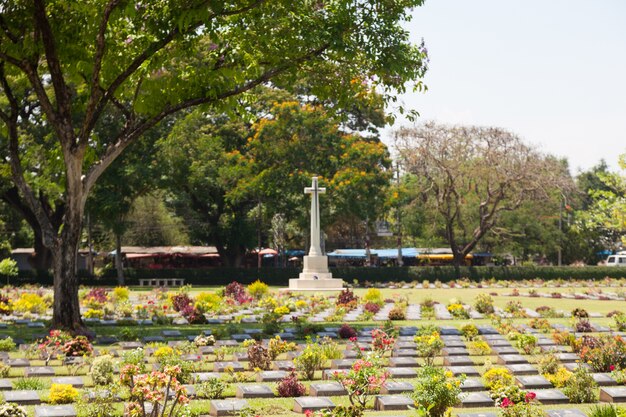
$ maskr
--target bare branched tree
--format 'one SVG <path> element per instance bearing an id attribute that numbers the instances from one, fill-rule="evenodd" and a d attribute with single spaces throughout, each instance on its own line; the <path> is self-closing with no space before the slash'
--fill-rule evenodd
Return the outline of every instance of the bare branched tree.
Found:
<path id="1" fill-rule="evenodd" d="M 424 204 L 440 223 L 442 232 L 451 247 L 456 267 L 462 265 L 466 256 L 475 248 L 483 236 L 495 228 L 502 212 L 515 210 L 526 201 L 546 201 L 552 193 L 568 189 L 571 185 L 571 179 L 566 168 L 560 161 L 542 154 L 532 147 L 523 143 L 515 134 L 502 129 L 490 127 L 456 126 L 443 125 L 430 122 L 416 127 L 399 129 L 395 134 L 398 156 L 407 172 L 417 176 L 418 194 Z"/>

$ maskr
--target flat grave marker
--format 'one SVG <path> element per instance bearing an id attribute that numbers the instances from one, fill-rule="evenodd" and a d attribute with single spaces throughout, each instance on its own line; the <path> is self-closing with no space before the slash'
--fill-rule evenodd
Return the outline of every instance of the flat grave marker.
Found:
<path id="1" fill-rule="evenodd" d="M 569 404 L 569 398 L 562 392 L 558 389 L 547 389 L 545 390 L 540 390 L 534 391 L 536 395 L 536 400 L 544 405 L 563 404 Z"/>
<path id="2" fill-rule="evenodd" d="M 33 390 L 14 390 L 12 391 L 5 391 L 3 394 L 5 402 L 13 402 L 19 405 L 36 405 L 41 403 L 38 392 Z"/>
<path id="3" fill-rule="evenodd" d="M 516 379 L 519 385 L 524 389 L 546 389 L 554 387 L 546 378 L 541 375 L 533 375 L 531 376 L 517 376 Z"/>
<path id="4" fill-rule="evenodd" d="M 227 399 L 225 400 L 211 400 L 210 402 L 209 415 L 217 417 L 223 416 L 234 415 L 244 409 L 248 407 L 248 402 L 244 399 Z"/>
<path id="5" fill-rule="evenodd" d="M 347 395 L 347 392 L 341 383 L 334 381 L 330 382 L 320 383 L 312 383 L 309 388 L 310 396 L 317 397 L 323 397 L 338 396 Z"/>
<path id="6" fill-rule="evenodd" d="M 326 409 L 331 409 L 335 408 L 335 404 L 327 397 L 307 397 L 298 397 L 294 398 L 293 412 L 304 413 L 305 410 L 309 410 L 314 411 Z"/>
<path id="7" fill-rule="evenodd" d="M 73 405 L 57 405 L 55 406 L 36 406 L 34 412 L 35 417 L 77 417 L 77 411 Z"/>
<path id="8" fill-rule="evenodd" d="M 600 390 L 599 400 L 603 402 L 618 403 L 626 402 L 626 388 L 622 387 L 618 387 L 612 388 L 602 387 Z"/>
<path id="9" fill-rule="evenodd" d="M 257 382 L 271 382 L 280 381 L 288 375 L 288 371 L 278 370 L 274 370 L 272 371 L 262 371 L 257 374 Z"/>
<path id="10" fill-rule="evenodd" d="M 494 401 L 491 398 L 488 393 L 484 392 L 470 392 L 466 397 L 462 399 L 461 403 L 461 407 L 467 408 L 484 407 L 491 407 L 494 405 Z"/>
<path id="11" fill-rule="evenodd" d="M 260 384 L 256 384 L 254 385 L 238 385 L 236 389 L 236 398 L 272 398 L 275 396 L 273 391 L 269 386 Z"/>
<path id="12" fill-rule="evenodd" d="M 377 411 L 404 410 L 411 409 L 409 408 L 414 407 L 414 402 L 411 398 L 401 395 L 381 395 L 376 397 L 374 407 Z"/>
<path id="13" fill-rule="evenodd" d="M 387 394 L 385 395 L 394 394 L 398 394 L 408 392 L 414 392 L 414 386 L 412 383 L 401 381 L 386 381 L 381 388 L 381 394 Z"/>

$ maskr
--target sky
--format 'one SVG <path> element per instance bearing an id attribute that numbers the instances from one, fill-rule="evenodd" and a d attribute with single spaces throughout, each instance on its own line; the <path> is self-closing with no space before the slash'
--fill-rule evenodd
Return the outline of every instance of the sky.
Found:
<path id="1" fill-rule="evenodd" d="M 430 59 L 429 69 L 424 80 L 429 90 L 425 93 L 408 93 L 399 98 L 405 107 L 417 110 L 421 116 L 417 122 L 431 120 L 444 123 L 503 127 L 515 133 L 528 143 L 535 145 L 543 152 L 568 159 L 572 174 L 591 168 L 603 158 L 612 169 L 618 169 L 618 155 L 626 152 L 626 0 L 426 0 L 424 5 L 414 10 L 412 21 L 406 24 L 413 42 L 425 41 Z M 385 142 L 390 143 L 392 127 L 383 133 Z M 394 127 L 410 123 L 399 118 Z"/>

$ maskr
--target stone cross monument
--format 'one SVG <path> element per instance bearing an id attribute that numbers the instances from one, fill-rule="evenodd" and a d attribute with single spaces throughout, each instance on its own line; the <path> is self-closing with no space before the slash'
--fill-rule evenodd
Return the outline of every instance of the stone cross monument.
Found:
<path id="1" fill-rule="evenodd" d="M 319 194 L 325 193 L 325 188 L 318 187 L 318 178 L 313 176 L 311 187 L 305 188 L 304 192 L 311 195 L 311 213 L 310 248 L 308 256 L 304 256 L 304 267 L 298 278 L 290 279 L 289 289 L 298 290 L 341 290 L 343 286 L 343 280 L 332 278 L 332 273 L 329 272 L 327 256 L 323 256 L 320 244 L 320 225 Z"/>

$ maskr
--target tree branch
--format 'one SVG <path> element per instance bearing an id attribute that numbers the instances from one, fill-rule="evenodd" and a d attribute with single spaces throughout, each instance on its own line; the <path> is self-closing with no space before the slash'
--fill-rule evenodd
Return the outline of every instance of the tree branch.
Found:
<path id="1" fill-rule="evenodd" d="M 88 103 L 86 107 L 84 122 L 79 135 L 79 142 L 84 146 L 87 141 L 89 132 L 88 129 L 93 114 L 96 108 L 98 101 L 101 97 L 102 91 L 99 80 L 102 63 L 106 48 L 105 35 L 108 25 L 109 18 L 114 10 L 119 4 L 121 0 L 111 0 L 105 7 L 96 40 L 96 50 L 94 56 L 94 65 L 91 78 L 91 91 Z"/>
<path id="2" fill-rule="evenodd" d="M 59 139 L 62 144 L 70 145 L 74 145 L 73 140 L 69 143 L 66 142 L 73 138 L 73 132 L 71 116 L 71 102 L 69 94 L 69 90 L 66 84 L 61 67 L 56 48 L 54 36 L 47 17 L 45 7 L 43 0 L 34 0 L 34 19 L 38 28 L 41 32 L 40 37 L 44 48 L 46 60 L 55 93 L 58 111 L 60 116 L 59 120 L 63 125 L 62 135 Z"/>
<path id="3" fill-rule="evenodd" d="M 120 134 L 117 141 L 106 150 L 100 161 L 93 165 L 86 175 L 83 184 L 84 189 L 82 198 L 86 199 L 89 191 L 96 181 L 104 171 L 121 153 L 129 144 L 166 117 L 179 111 L 202 104 L 214 103 L 250 90 L 292 67 L 321 54 L 329 47 L 330 43 L 326 43 L 321 46 L 294 60 L 288 63 L 278 67 L 270 69 L 256 78 L 242 85 L 212 97 L 201 97 L 190 99 L 173 106 L 167 106 L 159 113 L 133 127 L 131 125 Z"/>

